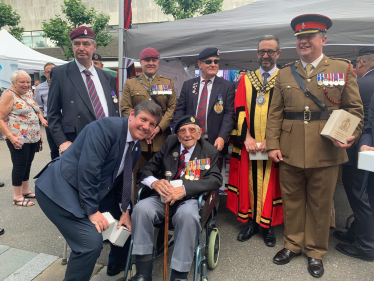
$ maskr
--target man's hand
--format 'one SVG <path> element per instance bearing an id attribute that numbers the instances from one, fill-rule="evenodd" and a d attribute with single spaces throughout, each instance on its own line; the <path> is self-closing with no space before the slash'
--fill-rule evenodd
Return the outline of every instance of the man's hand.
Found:
<path id="1" fill-rule="evenodd" d="M 67 149 L 72 143 L 71 141 L 67 141 L 63 143 L 59 146 L 60 152 L 61 154 L 65 152 Z"/>
<path id="2" fill-rule="evenodd" d="M 152 141 L 155 136 L 161 131 L 161 128 L 158 126 L 156 126 L 156 127 L 151 134 L 149 138 L 146 139 L 147 144 L 152 144 Z"/>
<path id="3" fill-rule="evenodd" d="M 131 232 L 131 222 L 129 209 L 127 209 L 126 212 L 122 211 L 122 214 L 119 221 L 117 225 L 117 229 L 118 229 L 123 225 L 129 229 Z"/>
<path id="4" fill-rule="evenodd" d="M 40 120 L 43 127 L 47 128 L 48 127 L 48 123 L 46 119 L 45 118 L 41 118 L 41 120 Z"/>
<path id="5" fill-rule="evenodd" d="M 177 201 L 181 199 L 186 196 L 185 191 L 183 186 L 179 186 L 181 187 L 174 187 L 170 189 L 169 195 L 164 198 L 165 203 L 169 203 L 170 201 L 170 205 L 172 205 Z"/>
<path id="6" fill-rule="evenodd" d="M 374 147 L 371 147 L 366 145 L 362 145 L 360 149 L 360 152 L 367 151 L 374 151 Z"/>
<path id="7" fill-rule="evenodd" d="M 267 152 L 266 147 L 266 139 L 264 139 L 264 140 L 260 145 L 258 148 L 258 151 L 262 151 L 260 152 L 265 153 Z"/>
<path id="8" fill-rule="evenodd" d="M 346 137 L 348 138 L 346 139 L 348 143 L 346 144 L 344 144 L 337 140 L 333 139 L 332 140 L 332 141 L 334 145 L 335 146 L 341 148 L 350 148 L 353 144 L 355 140 L 355 136 L 348 136 L 350 137 Z"/>
<path id="9" fill-rule="evenodd" d="M 151 187 L 158 192 L 161 196 L 165 197 L 169 195 L 171 189 L 172 190 L 174 188 L 167 180 L 163 179 L 159 180 L 158 180 L 152 183 Z"/>
<path id="10" fill-rule="evenodd" d="M 247 136 L 245 141 L 244 142 L 245 147 L 248 153 L 255 154 L 256 154 L 256 153 L 258 149 L 257 143 L 255 139 L 249 136 Z"/>
<path id="11" fill-rule="evenodd" d="M 89 215 L 88 216 L 89 220 L 94 224 L 98 232 L 100 233 L 109 227 L 109 224 L 106 218 L 98 211 L 96 213 Z"/>
<path id="12" fill-rule="evenodd" d="M 268 156 L 275 162 L 277 163 L 284 160 L 283 159 L 283 158 L 280 150 L 278 150 L 274 149 L 276 150 L 271 150 L 268 152 Z"/>
<path id="13" fill-rule="evenodd" d="M 224 140 L 222 137 L 219 137 L 215 140 L 214 145 L 217 149 L 218 151 L 222 151 L 222 150 L 224 146 L 225 141 Z"/>

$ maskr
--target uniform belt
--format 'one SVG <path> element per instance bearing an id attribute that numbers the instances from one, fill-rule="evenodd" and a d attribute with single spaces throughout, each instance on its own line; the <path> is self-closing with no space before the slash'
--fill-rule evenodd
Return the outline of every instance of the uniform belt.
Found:
<path id="1" fill-rule="evenodd" d="M 303 111 L 301 112 L 284 112 L 284 119 L 293 120 L 301 120 L 305 121 L 320 120 L 325 120 L 329 119 L 330 115 L 332 111 Z"/>

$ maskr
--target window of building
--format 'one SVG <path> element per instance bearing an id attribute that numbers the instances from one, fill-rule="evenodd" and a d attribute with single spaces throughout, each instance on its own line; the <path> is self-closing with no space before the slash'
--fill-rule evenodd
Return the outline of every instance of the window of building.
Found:
<path id="1" fill-rule="evenodd" d="M 24 32 L 22 33 L 23 39 L 24 44 L 29 47 L 32 48 L 37 48 L 54 47 L 56 46 L 52 39 L 51 41 L 50 38 L 44 38 L 43 36 L 44 32 L 42 31 L 30 31 L 28 32 Z"/>

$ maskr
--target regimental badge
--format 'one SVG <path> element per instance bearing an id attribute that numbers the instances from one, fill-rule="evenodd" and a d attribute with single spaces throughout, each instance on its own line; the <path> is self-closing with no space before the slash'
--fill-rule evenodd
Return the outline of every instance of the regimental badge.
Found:
<path id="1" fill-rule="evenodd" d="M 177 151 L 175 151 L 175 153 L 174 151 L 172 155 L 174 158 L 175 161 L 178 156 L 179 155 Z"/>
<path id="2" fill-rule="evenodd" d="M 221 105 L 218 101 L 214 106 L 214 110 L 217 114 L 221 114 L 223 111 L 223 105 Z"/>
<path id="3" fill-rule="evenodd" d="M 195 123 L 195 119 L 196 118 L 192 117 L 190 118 L 191 122 Z"/>
<path id="4" fill-rule="evenodd" d="M 217 50 L 217 54 L 219 57 L 220 52 L 221 51 Z"/>
<path id="5" fill-rule="evenodd" d="M 84 33 L 84 35 L 87 35 L 87 30 L 85 28 Z"/>
<path id="6" fill-rule="evenodd" d="M 303 21 L 302 25 L 302 29 L 306 28 L 305 27 L 305 23 Z"/>
<path id="7" fill-rule="evenodd" d="M 347 119 L 343 120 L 341 124 L 338 128 L 341 130 L 345 132 L 347 132 L 349 128 L 351 125 L 351 121 L 349 117 Z"/>
<path id="8" fill-rule="evenodd" d="M 96 54 L 95 53 L 94 59 L 97 60 L 98 59 L 98 55 Z"/>

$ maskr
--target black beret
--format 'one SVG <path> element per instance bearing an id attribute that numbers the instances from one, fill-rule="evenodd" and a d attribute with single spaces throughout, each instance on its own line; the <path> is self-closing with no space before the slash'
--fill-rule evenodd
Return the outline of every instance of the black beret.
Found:
<path id="1" fill-rule="evenodd" d="M 200 54 L 198 56 L 198 60 L 201 60 L 205 58 L 212 57 L 219 57 L 219 50 L 216 48 L 211 47 L 207 48 L 200 52 Z"/>
<path id="2" fill-rule="evenodd" d="M 374 46 L 365 46 L 367 47 L 363 47 L 362 50 L 361 48 L 358 54 L 358 57 L 365 55 L 374 54 Z"/>
<path id="3" fill-rule="evenodd" d="M 185 126 L 183 125 L 193 124 L 197 124 L 196 121 L 195 117 L 194 117 L 190 115 L 186 115 L 178 119 L 175 123 L 174 132 L 177 133 L 180 127 Z"/>
<path id="4" fill-rule="evenodd" d="M 316 33 L 322 31 L 322 32 L 326 32 L 332 25 L 332 20 L 328 17 L 323 15 L 315 14 L 305 14 L 295 17 L 291 22 L 291 26 L 292 28 L 295 32 L 294 36 L 296 36 L 301 34 Z"/>
<path id="5" fill-rule="evenodd" d="M 101 55 L 97 54 L 98 53 L 93 53 L 92 58 L 92 60 L 101 61 L 102 61 L 102 59 Z"/>
<path id="6" fill-rule="evenodd" d="M 81 26 L 71 31 L 69 35 L 71 40 L 73 40 L 77 38 L 86 38 L 95 39 L 95 36 L 93 30 L 90 28 L 85 26 Z"/>

